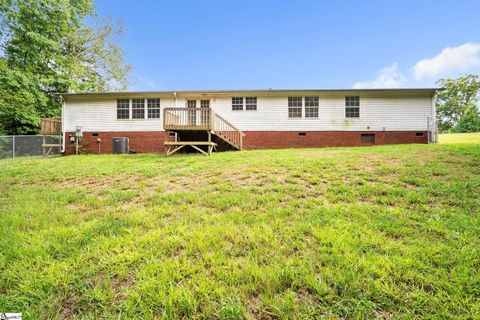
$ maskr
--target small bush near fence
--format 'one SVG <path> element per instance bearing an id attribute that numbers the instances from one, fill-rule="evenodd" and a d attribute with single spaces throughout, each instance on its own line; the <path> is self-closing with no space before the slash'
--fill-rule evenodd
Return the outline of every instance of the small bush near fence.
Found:
<path id="1" fill-rule="evenodd" d="M 6 159 L 10 158 L 13 159 L 18 157 L 39 156 L 43 156 L 43 150 L 42 146 L 43 142 L 43 136 L 37 136 L 29 135 L 31 136 L 22 135 L 20 136 L 0 136 L 0 159 Z M 62 138 L 61 136 L 45 136 L 45 144 L 61 144 Z M 61 153 L 60 148 L 55 147 L 50 152 L 49 156 L 60 155 Z"/>

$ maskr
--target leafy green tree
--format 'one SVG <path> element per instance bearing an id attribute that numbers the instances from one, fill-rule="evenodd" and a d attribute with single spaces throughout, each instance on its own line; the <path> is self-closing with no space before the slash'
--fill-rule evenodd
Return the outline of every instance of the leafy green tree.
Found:
<path id="1" fill-rule="evenodd" d="M 480 85 L 480 79 L 479 75 L 474 74 L 470 74 L 456 79 L 441 79 L 436 83 L 445 89 L 437 95 L 436 103 L 437 117 L 439 121 L 439 129 L 441 132 L 450 131 L 455 127 L 467 110 L 472 109 L 477 109 L 479 99 Z"/>
<path id="2" fill-rule="evenodd" d="M 130 67 L 124 63 L 123 52 L 114 42 L 115 36 L 122 33 L 122 25 L 113 23 L 111 19 L 101 19 L 95 14 L 93 0 L 0 0 L 0 71 L 0 127 L 6 132 L 14 134 L 27 134 L 37 132 L 40 117 L 59 115 L 61 103 L 56 93 L 65 92 L 97 92 L 127 88 L 129 75 Z"/>
<path id="3" fill-rule="evenodd" d="M 467 132 L 480 132 L 480 116 L 478 110 L 476 106 L 469 106 L 465 113 L 462 116 L 458 122 L 452 130 L 454 132 L 460 133 Z"/>

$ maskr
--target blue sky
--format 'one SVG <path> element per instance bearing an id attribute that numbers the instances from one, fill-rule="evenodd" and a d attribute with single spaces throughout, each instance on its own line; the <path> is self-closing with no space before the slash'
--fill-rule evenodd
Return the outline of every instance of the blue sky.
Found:
<path id="1" fill-rule="evenodd" d="M 131 90 L 242 89 L 389 87 L 414 87 L 433 86 L 438 78 L 480 72 L 480 1 L 302 1 L 231 0 L 215 1 L 95 0 L 99 15 L 124 20 L 125 33 L 119 41 L 125 52 L 127 61 L 133 66 Z"/>

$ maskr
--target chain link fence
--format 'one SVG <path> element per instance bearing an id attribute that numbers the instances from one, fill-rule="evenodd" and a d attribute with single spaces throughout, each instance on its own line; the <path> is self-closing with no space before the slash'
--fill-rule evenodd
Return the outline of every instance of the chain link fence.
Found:
<path id="1" fill-rule="evenodd" d="M 43 144 L 56 144 L 61 145 L 63 137 L 54 135 L 48 135 L 44 136 L 40 135 L 17 135 L 15 136 L 0 136 L 0 159 L 13 159 L 21 157 L 38 156 L 44 156 L 44 151 Z M 61 147 L 52 147 L 49 156 L 56 156 L 61 155 Z M 45 150 L 48 151 L 49 147 Z"/>

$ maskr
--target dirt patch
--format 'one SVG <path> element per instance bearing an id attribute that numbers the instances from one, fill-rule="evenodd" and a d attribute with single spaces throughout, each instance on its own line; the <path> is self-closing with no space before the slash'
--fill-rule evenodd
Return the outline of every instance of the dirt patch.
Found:
<path id="1" fill-rule="evenodd" d="M 126 300 L 127 299 L 127 295 L 123 291 L 133 286 L 134 280 L 134 276 L 131 274 L 127 275 L 124 279 L 121 279 L 117 276 L 112 277 L 111 280 L 111 288 L 115 294 L 115 299 L 117 302 Z"/>
<path id="2" fill-rule="evenodd" d="M 367 169 L 367 171 L 373 170 L 386 165 L 395 166 L 400 166 L 402 165 L 402 161 L 400 159 L 387 157 L 379 155 L 369 155 L 365 157 L 363 161 L 361 161 L 362 166 L 361 167 L 357 167 L 354 169 L 359 170 L 363 170 Z"/>
<path id="3" fill-rule="evenodd" d="M 247 310 L 246 315 L 247 315 L 247 319 L 262 319 L 262 317 L 260 314 L 262 310 L 262 304 L 263 304 L 259 296 L 251 296 L 248 302 Z"/>
<path id="4" fill-rule="evenodd" d="M 389 319 L 393 318 L 393 314 L 392 313 L 385 310 L 376 310 L 378 311 L 374 311 L 373 316 L 374 318 L 381 319 Z"/>
<path id="5" fill-rule="evenodd" d="M 60 319 L 64 320 L 69 319 L 73 319 L 74 315 L 75 307 L 78 301 L 75 297 L 69 297 L 62 302 L 62 309 L 60 313 Z"/>
<path id="6" fill-rule="evenodd" d="M 143 203 L 148 197 L 154 194 L 165 194 L 183 192 L 188 192 L 197 189 L 205 184 L 205 180 L 202 175 L 198 176 L 193 175 L 172 177 L 156 176 L 152 177 L 139 175 L 121 175 L 117 176 L 107 176 L 93 177 L 91 176 L 71 178 L 55 183 L 55 188 L 80 189 L 90 195 L 94 195 L 100 199 L 106 199 L 111 196 L 112 192 L 132 192 L 138 194 L 129 199 L 121 203 L 124 205 Z"/>
<path id="7" fill-rule="evenodd" d="M 143 177 L 139 176 L 131 175 L 117 175 L 115 176 L 97 176 L 99 177 L 90 176 L 76 177 L 57 182 L 54 183 L 55 187 L 60 188 L 81 188 L 85 189 L 90 192 L 98 192 L 103 189 L 110 188 L 114 187 L 118 189 L 123 190 L 134 187 L 143 181 Z"/>
<path id="8" fill-rule="evenodd" d="M 418 185 L 406 182 L 404 182 L 403 187 L 407 189 L 418 189 L 419 187 Z"/>

